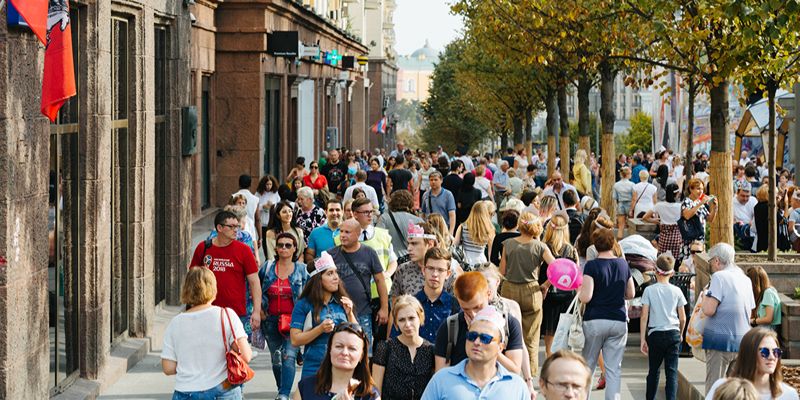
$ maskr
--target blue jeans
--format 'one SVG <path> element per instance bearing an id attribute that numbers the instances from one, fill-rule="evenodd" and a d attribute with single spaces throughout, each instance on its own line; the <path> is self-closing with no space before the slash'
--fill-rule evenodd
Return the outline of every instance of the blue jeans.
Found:
<path id="1" fill-rule="evenodd" d="M 754 241 L 754 238 L 750 236 L 750 224 L 745 224 L 739 225 L 738 223 L 734 223 L 733 226 L 734 233 L 736 238 L 740 240 L 741 244 L 746 251 L 751 251 L 752 246 Z"/>
<path id="2" fill-rule="evenodd" d="M 289 336 L 283 336 L 278 330 L 278 317 L 269 315 L 262 324 L 262 331 L 266 339 L 268 347 L 270 351 L 273 374 L 278 385 L 278 394 L 283 395 L 290 396 L 296 372 L 296 368 L 295 364 L 297 352 L 297 348 L 292 345 Z"/>
<path id="3" fill-rule="evenodd" d="M 186 392 L 174 391 L 172 400 L 239 400 L 243 399 L 241 385 L 237 385 L 227 389 L 224 388 L 222 383 L 212 388 L 204 391 Z"/>
<path id="4" fill-rule="evenodd" d="M 665 392 L 667 400 L 672 400 L 676 399 L 678 383 L 678 378 L 677 374 L 678 368 L 679 352 L 681 341 L 680 333 L 677 329 L 667 331 L 655 331 L 649 334 L 646 339 L 649 350 L 649 372 L 647 376 L 647 383 L 646 398 L 650 400 L 654 399 L 658 388 L 660 373 L 660 367 L 663 361 L 665 367 L 666 379 L 666 383 Z"/>
<path id="5" fill-rule="evenodd" d="M 368 349 L 369 349 L 368 356 L 372 357 L 373 330 L 372 319 L 372 314 L 370 313 L 368 314 L 360 315 L 357 317 L 358 323 L 361 327 L 363 331 L 367 334 L 369 344 Z"/>

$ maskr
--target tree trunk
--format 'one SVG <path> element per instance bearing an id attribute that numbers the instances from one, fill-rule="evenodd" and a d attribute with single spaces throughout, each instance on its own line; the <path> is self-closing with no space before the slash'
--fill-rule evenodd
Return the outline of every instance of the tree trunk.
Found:
<path id="1" fill-rule="evenodd" d="M 524 143 L 523 118 L 518 112 L 512 118 L 512 123 L 514 131 L 513 138 L 515 148 L 517 148 Z"/>
<path id="2" fill-rule="evenodd" d="M 533 134 L 532 130 L 533 126 L 533 111 L 531 107 L 527 107 L 525 111 L 525 145 L 526 153 L 529 163 L 532 156 L 532 142 Z"/>
<path id="3" fill-rule="evenodd" d="M 508 147 L 508 132 L 504 130 L 503 130 L 500 135 L 501 143 L 501 151 L 504 152 Z"/>
<path id="4" fill-rule="evenodd" d="M 698 88 L 698 83 L 694 77 L 690 77 L 688 95 L 688 110 L 687 133 L 687 145 L 685 154 L 686 156 L 684 163 L 684 173 L 685 177 L 684 182 L 687 183 L 690 178 L 694 175 L 693 164 L 693 148 L 694 126 L 694 106 Z"/>
<path id="5" fill-rule="evenodd" d="M 776 161 L 777 156 L 776 147 L 776 136 L 775 127 L 776 121 L 775 98 L 778 85 L 773 80 L 767 84 L 769 113 L 769 134 L 767 147 L 768 157 L 768 183 L 769 187 L 768 196 L 768 211 L 769 215 L 768 226 L 768 257 L 769 261 L 777 261 L 777 212 L 776 207 L 777 203 L 775 175 L 776 176 Z"/>
<path id="6" fill-rule="evenodd" d="M 547 113 L 546 121 L 548 140 L 548 155 L 547 159 L 548 171 L 548 178 L 555 171 L 556 147 L 556 138 L 558 130 L 558 112 L 557 97 L 555 91 L 549 90 L 547 93 L 545 100 L 546 113 Z"/>
<path id="7" fill-rule="evenodd" d="M 590 138 L 591 134 L 590 129 L 589 99 L 589 95 L 592 85 L 592 80 L 586 76 L 582 76 L 578 81 L 578 88 L 577 92 L 578 98 L 578 115 L 579 137 L 579 148 L 584 150 L 588 155 L 591 154 L 590 145 Z"/>
<path id="8" fill-rule="evenodd" d="M 732 225 L 733 221 L 732 205 L 732 164 L 728 125 L 728 110 L 729 104 L 728 81 L 724 80 L 716 86 L 711 88 L 709 93 L 711 105 L 710 126 L 712 138 L 710 160 L 710 194 L 717 196 L 718 211 L 716 217 L 710 225 L 710 242 L 711 246 L 723 242 L 734 246 L 734 241 Z"/>
<path id="9" fill-rule="evenodd" d="M 570 142 L 569 123 L 567 109 L 567 93 L 566 86 L 562 86 L 558 88 L 557 99 L 558 105 L 560 132 L 560 140 L 561 172 L 562 176 L 565 181 L 569 181 L 570 159 L 571 159 L 570 154 L 571 153 Z"/>
<path id="10" fill-rule="evenodd" d="M 605 62 L 600 65 L 601 83 L 601 105 L 600 112 L 602 127 L 602 138 L 601 142 L 602 160 L 601 185 L 601 205 L 611 217 L 614 221 L 616 208 L 612 193 L 613 186 L 615 182 L 615 147 L 613 135 L 615 118 L 614 108 L 614 86 L 617 73 L 616 69 Z"/>

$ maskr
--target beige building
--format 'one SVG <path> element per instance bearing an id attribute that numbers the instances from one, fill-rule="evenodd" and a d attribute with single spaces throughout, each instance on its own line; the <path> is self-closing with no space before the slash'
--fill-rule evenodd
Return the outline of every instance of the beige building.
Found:
<path id="1" fill-rule="evenodd" d="M 406 100 L 410 101 L 415 100 L 421 102 L 427 100 L 432 76 L 435 65 L 439 59 L 439 52 L 431 47 L 427 40 L 425 45 L 421 48 L 413 52 L 411 55 L 399 57 L 397 63 L 398 67 L 397 78 L 397 101 Z"/>

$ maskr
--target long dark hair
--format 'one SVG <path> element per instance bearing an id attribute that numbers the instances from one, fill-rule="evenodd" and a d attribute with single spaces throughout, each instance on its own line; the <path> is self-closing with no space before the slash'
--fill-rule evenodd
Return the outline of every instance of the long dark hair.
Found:
<path id="1" fill-rule="evenodd" d="M 266 185 L 268 181 L 272 182 L 272 187 L 270 191 L 271 193 L 278 192 L 279 184 L 276 178 L 270 175 L 266 175 L 261 178 L 258 184 L 256 191 L 260 196 L 267 192 Z"/>
<path id="2" fill-rule="evenodd" d="M 319 323 L 320 313 L 325 304 L 323 295 L 325 291 L 322 281 L 322 276 L 326 271 L 311 276 L 305 285 L 299 297 L 301 299 L 306 298 L 313 307 L 313 320 Z M 342 280 L 340 279 L 337 292 L 332 293 L 332 298 L 334 298 L 338 301 L 345 297 L 349 297 L 347 293 Z M 307 264 L 307 272 L 312 273 L 315 269 L 314 262 Z"/>
<path id="3" fill-rule="evenodd" d="M 369 343 L 366 335 L 361 327 L 356 324 L 346 322 L 338 325 L 328 339 L 327 350 L 324 358 L 317 372 L 317 378 L 316 393 L 321 395 L 327 393 L 331 390 L 332 380 L 332 369 L 331 354 L 332 343 L 335 336 L 340 333 L 349 333 L 358 336 L 362 341 L 362 355 L 360 360 L 352 374 L 352 378 L 360 381 L 353 394 L 354 397 L 363 398 L 371 396 L 374 384 L 369 367 L 368 351 Z"/>
<path id="4" fill-rule="evenodd" d="M 658 182 L 661 188 L 666 188 L 669 175 L 669 167 L 665 164 L 661 164 L 658 168 L 656 174 L 656 179 Z"/>
<path id="5" fill-rule="evenodd" d="M 466 174 L 465 174 L 463 178 L 461 189 L 462 192 L 471 192 L 474 188 L 475 181 L 475 177 L 471 172 Z"/>
<path id="6" fill-rule="evenodd" d="M 591 237 L 595 220 L 603 210 L 600 208 L 594 208 L 589 211 L 588 215 L 583 224 L 579 236 L 576 241 L 576 248 L 581 257 L 586 257 L 586 251 L 592 244 Z"/>
<path id="7" fill-rule="evenodd" d="M 274 206 L 270 212 L 270 216 L 268 228 L 268 231 L 272 231 L 276 234 L 283 232 L 282 223 L 279 217 L 279 215 L 283 208 L 288 208 L 293 211 L 294 211 L 290 203 L 286 200 L 282 200 Z M 296 229 L 296 225 L 294 217 L 291 219 L 290 225 L 293 230 Z"/>

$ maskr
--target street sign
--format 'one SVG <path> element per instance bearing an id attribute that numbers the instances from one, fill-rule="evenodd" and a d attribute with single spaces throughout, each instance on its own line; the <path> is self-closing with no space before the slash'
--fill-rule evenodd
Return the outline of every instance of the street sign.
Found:
<path id="1" fill-rule="evenodd" d="M 307 46 L 302 44 L 299 45 L 300 49 L 300 57 L 308 57 L 314 59 L 319 59 L 320 53 L 320 47 L 313 45 Z"/>

